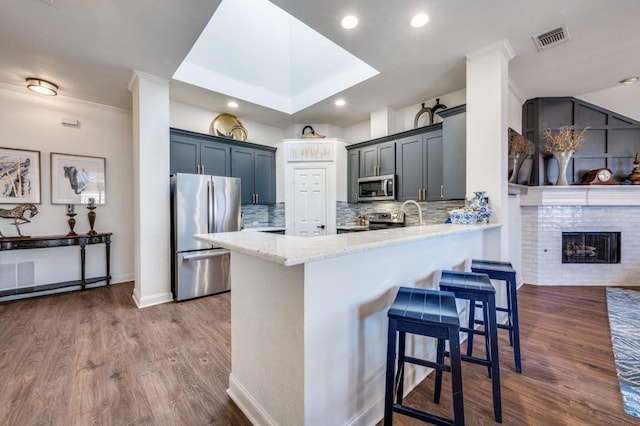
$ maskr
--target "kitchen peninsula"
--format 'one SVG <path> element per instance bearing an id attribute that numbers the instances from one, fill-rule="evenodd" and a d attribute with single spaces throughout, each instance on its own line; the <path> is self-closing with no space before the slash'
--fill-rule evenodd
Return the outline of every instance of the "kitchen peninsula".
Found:
<path id="1" fill-rule="evenodd" d="M 497 258 L 500 249 L 493 242 L 499 240 L 501 225 L 447 225 L 443 224 L 304 238 L 255 232 L 240 232 L 196 235 L 195 239 L 231 249 L 231 343 L 232 363 L 228 393 L 253 423 L 263 425 L 373 425 L 382 418 L 387 324 L 386 313 L 400 285 L 436 288 L 441 269 L 465 268 L 471 258 Z M 414 354 L 435 358 L 435 347 L 431 340 L 411 339 Z M 405 389 L 410 390 L 426 376 L 426 369 L 407 369 Z"/>

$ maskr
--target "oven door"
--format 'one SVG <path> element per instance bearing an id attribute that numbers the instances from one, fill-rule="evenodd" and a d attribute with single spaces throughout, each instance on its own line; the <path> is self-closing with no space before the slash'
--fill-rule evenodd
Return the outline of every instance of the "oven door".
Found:
<path id="1" fill-rule="evenodd" d="M 386 175 L 382 176 L 378 176 L 358 179 L 358 201 L 368 201 L 391 200 L 395 200 L 395 175 Z"/>

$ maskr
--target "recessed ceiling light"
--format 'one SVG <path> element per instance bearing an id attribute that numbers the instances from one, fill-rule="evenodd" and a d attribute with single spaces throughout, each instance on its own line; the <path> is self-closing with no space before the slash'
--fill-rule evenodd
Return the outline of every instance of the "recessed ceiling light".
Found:
<path id="1" fill-rule="evenodd" d="M 638 82 L 640 79 L 640 77 L 639 77 L 635 76 L 637 77 L 632 77 L 626 78 L 620 81 L 621 84 L 632 84 Z"/>
<path id="2" fill-rule="evenodd" d="M 416 28 L 421 27 L 427 24 L 429 20 L 429 16 L 423 13 L 419 13 L 419 14 L 414 15 L 412 19 L 411 20 L 411 26 Z"/>
<path id="3" fill-rule="evenodd" d="M 346 103 L 347 102 L 343 99 L 338 99 L 335 101 L 335 105 L 338 106 L 344 106 Z"/>
<path id="4" fill-rule="evenodd" d="M 238 108 L 239 106 L 237 102 L 233 101 L 229 101 L 227 104 L 228 107 L 233 108 Z"/>
<path id="5" fill-rule="evenodd" d="M 57 95 L 58 86 L 55 84 L 48 81 L 36 78 L 27 78 L 26 81 L 28 89 L 36 93 L 49 96 L 53 96 Z"/>
<path id="6" fill-rule="evenodd" d="M 346 16 L 342 19 L 341 24 L 344 29 L 351 29 L 355 28 L 358 24 L 358 20 L 355 16 L 351 15 L 347 15 L 349 16 Z"/>

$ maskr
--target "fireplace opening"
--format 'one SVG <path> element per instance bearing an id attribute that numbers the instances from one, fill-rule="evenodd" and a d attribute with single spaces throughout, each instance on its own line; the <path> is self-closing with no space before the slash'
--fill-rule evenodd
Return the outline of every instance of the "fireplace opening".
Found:
<path id="1" fill-rule="evenodd" d="M 562 263 L 620 263 L 620 248 L 621 232 L 562 232 Z"/>

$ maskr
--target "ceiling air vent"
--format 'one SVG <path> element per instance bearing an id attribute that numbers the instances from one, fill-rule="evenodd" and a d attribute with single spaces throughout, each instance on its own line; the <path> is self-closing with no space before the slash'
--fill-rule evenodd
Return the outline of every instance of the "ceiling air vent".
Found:
<path id="1" fill-rule="evenodd" d="M 569 39 L 568 31 L 566 26 L 563 26 L 534 37 L 533 38 L 534 41 L 538 50 L 549 49 L 547 48 L 553 47 L 566 41 Z"/>

